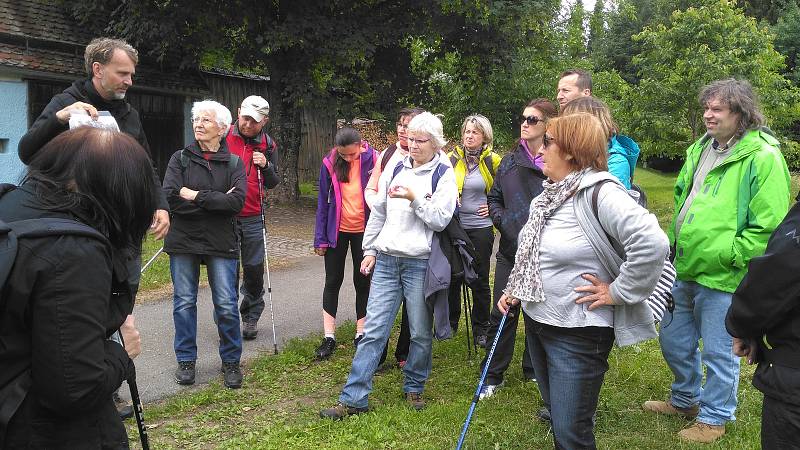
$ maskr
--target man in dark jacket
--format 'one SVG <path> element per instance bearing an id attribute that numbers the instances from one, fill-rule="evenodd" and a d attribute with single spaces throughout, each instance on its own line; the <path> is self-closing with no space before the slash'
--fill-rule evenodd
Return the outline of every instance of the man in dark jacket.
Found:
<path id="1" fill-rule="evenodd" d="M 237 155 L 244 163 L 247 185 L 247 193 L 243 208 L 237 217 L 240 253 L 243 276 L 240 292 L 242 296 L 240 310 L 242 325 L 242 337 L 248 341 L 257 338 L 257 323 L 265 307 L 264 297 L 264 265 L 265 261 L 264 240 L 264 226 L 261 213 L 263 199 L 261 195 L 264 190 L 274 188 L 280 181 L 277 171 L 278 158 L 277 145 L 264 129 L 269 120 L 269 103 L 260 96 L 253 95 L 245 98 L 239 109 L 237 121 L 231 126 L 225 139 L 230 153 Z"/>
<path id="2" fill-rule="evenodd" d="M 84 113 L 94 118 L 98 118 L 98 111 L 108 111 L 115 119 L 121 131 L 133 137 L 150 153 L 149 146 L 137 111 L 124 99 L 128 88 L 132 87 L 135 68 L 138 61 L 138 52 L 123 40 L 104 38 L 97 38 L 90 42 L 85 51 L 85 68 L 90 78 L 76 81 L 63 92 L 54 96 L 19 143 L 18 150 L 21 161 L 28 164 L 41 147 L 57 135 L 69 129 L 69 121 L 73 114 Z M 169 228 L 169 209 L 166 199 L 163 195 L 159 202 L 159 208 L 154 216 L 152 231 L 157 239 L 163 239 Z M 154 170 L 154 183 L 160 187 L 158 178 Z M 133 284 L 138 288 L 138 277 Z"/>
<path id="3" fill-rule="evenodd" d="M 761 441 L 763 449 L 800 449 L 800 341 L 800 272 L 800 203 L 796 203 L 769 239 L 764 255 L 751 259 L 748 272 L 734 293 L 726 319 L 726 329 L 733 337 L 733 348 L 736 355 L 747 357 L 749 363 L 759 363 L 753 378 L 753 385 L 764 394 L 762 417 Z"/>
<path id="4" fill-rule="evenodd" d="M 107 111 L 114 117 L 120 130 L 133 137 L 150 153 L 149 145 L 137 111 L 124 100 L 128 88 L 132 87 L 138 56 L 138 51 L 121 39 L 98 38 L 91 41 L 85 50 L 85 68 L 89 78 L 75 81 L 70 87 L 53 97 L 25 135 L 21 138 L 18 148 L 20 160 L 28 164 L 42 147 L 56 136 L 69 129 L 69 121 L 73 114 L 87 114 L 96 120 L 99 111 Z M 157 210 L 153 217 L 152 232 L 157 239 L 163 239 L 170 228 L 169 207 L 166 198 L 162 193 Z M 128 266 L 129 277 L 128 281 L 133 297 L 137 294 L 140 277 L 140 249 L 132 254 Z M 131 407 L 120 400 L 115 392 L 115 400 L 123 417 L 130 417 L 133 413 Z M 158 187 L 157 192 L 161 192 L 158 177 L 154 167 L 154 176 L 153 183 Z"/>

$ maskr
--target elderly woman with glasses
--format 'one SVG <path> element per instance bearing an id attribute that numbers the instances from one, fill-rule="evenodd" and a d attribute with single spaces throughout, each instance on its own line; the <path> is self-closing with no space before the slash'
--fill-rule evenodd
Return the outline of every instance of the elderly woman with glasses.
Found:
<path id="1" fill-rule="evenodd" d="M 669 251 L 668 242 L 655 217 L 635 202 L 621 183 L 607 171 L 607 138 L 598 119 L 588 113 L 578 113 L 552 119 L 548 122 L 542 150 L 543 192 L 531 202 L 529 219 L 519 234 L 515 262 L 504 292 L 497 305 L 503 313 L 521 302 L 523 312 L 530 320 L 526 321 L 526 333 L 532 340 L 530 351 L 543 402 L 550 413 L 556 448 L 595 448 L 594 416 L 604 375 L 608 368 L 608 357 L 615 339 L 621 347 L 656 337 L 652 313 L 645 301 L 657 284 Z M 621 265 L 614 267 L 609 264 L 614 247 L 622 247 L 625 257 Z"/>
<path id="2" fill-rule="evenodd" d="M 163 249 L 170 255 L 170 269 L 174 292 L 173 318 L 175 327 L 174 348 L 178 364 L 174 379 L 178 384 L 191 385 L 195 380 L 197 313 L 196 308 L 200 266 L 206 264 L 214 311 L 214 315 L 220 338 L 220 354 L 225 387 L 238 389 L 243 381 L 239 366 L 242 348 L 237 289 L 238 248 L 236 234 L 236 216 L 243 207 L 246 190 L 246 180 L 242 161 L 227 150 L 224 137 L 232 119 L 228 109 L 220 103 L 208 100 L 194 103 L 192 110 L 192 125 L 196 141 L 173 154 L 168 164 L 163 185 L 173 216 L 173 221 Z"/>
<path id="3" fill-rule="evenodd" d="M 402 369 L 405 380 L 403 388 L 406 400 L 411 407 L 418 410 L 424 407 L 422 393 L 432 365 L 433 320 L 431 307 L 425 299 L 424 284 L 434 231 L 441 231 L 449 224 L 456 206 L 457 192 L 452 168 L 442 163 L 441 149 L 446 143 L 443 134 L 441 121 L 431 113 L 425 112 L 413 118 L 409 124 L 408 133 L 409 155 L 394 167 L 387 167 L 379 181 L 378 192 L 363 237 L 364 258 L 360 269 L 365 273 L 373 272 L 367 309 L 365 333 L 357 348 L 350 373 L 336 406 L 320 411 L 323 418 L 341 419 L 349 415 L 368 411 L 368 396 L 372 389 L 372 379 L 379 362 L 401 302 L 405 301 L 411 337 L 408 359 Z"/>
<path id="4" fill-rule="evenodd" d="M 470 286 L 473 294 L 472 317 L 471 325 L 475 344 L 481 347 L 486 347 L 487 333 L 491 303 L 491 295 L 489 287 L 489 269 L 494 240 L 494 230 L 488 207 L 487 196 L 494 182 L 494 178 L 502 157 L 493 151 L 493 131 L 490 121 L 482 115 L 475 114 L 467 117 L 462 124 L 462 146 L 457 146 L 448 155 L 454 169 L 459 195 L 458 219 L 475 248 L 477 254 L 476 267 L 478 278 Z M 461 282 L 454 282 L 450 284 L 449 297 L 450 321 L 452 330 L 457 331 L 461 310 Z"/>

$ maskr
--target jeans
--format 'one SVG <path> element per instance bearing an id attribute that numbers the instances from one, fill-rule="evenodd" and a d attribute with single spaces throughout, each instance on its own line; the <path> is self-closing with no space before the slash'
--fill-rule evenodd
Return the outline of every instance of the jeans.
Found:
<path id="1" fill-rule="evenodd" d="M 700 409 L 697 421 L 712 425 L 723 425 L 728 421 L 735 420 L 740 365 L 739 358 L 732 353 L 732 338 L 725 328 L 725 317 L 731 304 L 732 294 L 705 287 L 695 282 L 678 280 L 672 290 L 675 306 L 673 313 L 667 313 L 661 323 L 660 342 L 662 353 L 675 378 L 671 392 L 671 402 L 678 407 L 688 407 L 699 403 Z M 702 387 L 703 363 L 706 367 L 706 382 Z M 699 350 L 699 341 L 702 337 L 703 349 Z"/>
<path id="2" fill-rule="evenodd" d="M 237 229 L 240 249 L 240 256 L 243 274 L 240 291 L 242 298 L 240 308 L 242 322 L 258 322 L 265 307 L 264 296 L 264 268 L 265 258 L 263 224 L 260 216 L 255 216 L 238 218 L 238 225 Z"/>
<path id="3" fill-rule="evenodd" d="M 363 259 L 363 252 L 362 245 L 364 233 L 352 233 L 339 231 L 338 235 L 337 246 L 327 248 L 324 258 L 326 278 L 323 293 L 323 311 L 335 318 L 338 310 L 339 292 L 344 280 L 345 264 L 349 246 L 353 268 L 353 282 L 356 293 L 356 320 L 365 317 L 370 285 L 369 277 L 364 275 L 360 271 L 360 265 Z"/>
<path id="4" fill-rule="evenodd" d="M 614 341 L 614 330 L 609 327 L 593 327 L 567 328 L 557 327 L 530 320 L 525 322 L 526 328 L 526 336 L 532 337 L 531 355 L 543 401 L 550 413 L 556 449 L 596 449 L 593 419 L 596 410 L 605 373 L 608 369 L 608 357 Z"/>
<path id="5" fill-rule="evenodd" d="M 178 362 L 195 361 L 197 357 L 196 335 L 197 331 L 197 296 L 201 259 L 205 262 L 214 306 L 214 320 L 217 325 L 220 341 L 219 352 L 222 362 L 239 362 L 242 350 L 241 332 L 237 307 L 236 276 L 238 261 L 235 259 L 204 255 L 178 254 L 170 254 L 170 269 L 174 290 L 173 318 L 175 327 L 174 349 Z"/>
<path id="6" fill-rule="evenodd" d="M 403 368 L 404 378 L 403 391 L 422 393 L 432 365 L 432 352 L 433 326 L 432 309 L 424 299 L 424 283 L 428 260 L 379 254 L 374 270 L 368 303 L 364 336 L 357 348 L 348 379 L 338 399 L 343 404 L 359 408 L 368 407 L 368 396 L 372 389 L 372 380 L 402 300 L 404 299 L 408 316 L 411 341 L 408 358 Z"/>
<path id="7" fill-rule="evenodd" d="M 505 372 L 510 364 L 513 357 L 517 329 L 520 315 L 526 323 L 533 320 L 523 313 L 520 306 L 515 306 L 511 311 L 507 318 L 487 373 L 486 384 L 497 385 L 503 382 Z M 497 333 L 502 315 L 496 305 L 502 295 L 514 263 L 498 252 L 496 260 L 494 288 L 493 296 L 494 296 L 487 337 L 487 345 L 491 345 Z M 522 361 L 522 368 L 523 376 L 527 379 L 536 378 L 529 350 L 532 344 L 532 338 L 526 334 L 525 344 Z M 487 363 L 485 357 L 480 367 L 482 367 Z"/>
<path id="8" fill-rule="evenodd" d="M 489 286 L 489 279 L 490 261 L 493 249 L 494 239 L 493 227 L 489 227 L 464 230 L 475 248 L 477 257 L 475 270 L 479 278 L 469 285 L 472 291 L 472 331 L 474 336 L 486 335 L 489 327 L 491 304 L 491 294 Z M 461 314 L 462 290 L 462 283 L 460 279 L 450 285 L 448 299 L 450 311 L 450 321 L 453 332 L 457 330 Z"/>

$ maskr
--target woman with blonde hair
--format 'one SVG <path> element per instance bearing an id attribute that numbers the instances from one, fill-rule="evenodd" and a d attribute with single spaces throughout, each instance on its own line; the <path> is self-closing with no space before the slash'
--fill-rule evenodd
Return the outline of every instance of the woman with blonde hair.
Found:
<path id="1" fill-rule="evenodd" d="M 550 119 L 542 148 L 543 171 L 547 178 L 543 185 L 544 191 L 531 202 L 529 218 L 519 235 L 515 262 L 503 295 L 496 306 L 503 312 L 521 302 L 523 313 L 532 320 L 526 321 L 526 334 L 533 340 L 530 350 L 539 388 L 545 405 L 550 412 L 556 448 L 595 448 L 593 421 L 612 343 L 625 346 L 656 337 L 652 313 L 645 301 L 657 284 L 669 250 L 668 242 L 655 217 L 635 202 L 620 183 L 607 171 L 606 135 L 599 120 L 586 112 Z M 617 244 L 624 249 L 625 261 L 621 260 L 613 248 Z"/>
<path id="2" fill-rule="evenodd" d="M 490 120 L 479 114 L 467 116 L 462 125 L 462 146 L 457 146 L 448 155 L 454 169 L 459 196 L 459 207 L 457 217 L 477 252 L 476 269 L 478 279 L 470 285 L 473 294 L 472 317 L 472 331 L 475 344 L 482 347 L 486 346 L 487 333 L 491 300 L 489 285 L 489 267 L 494 241 L 494 230 L 488 209 L 487 195 L 492 187 L 497 170 L 502 158 L 493 151 L 493 132 Z M 461 281 L 451 283 L 449 293 L 450 323 L 455 333 L 461 313 Z"/>

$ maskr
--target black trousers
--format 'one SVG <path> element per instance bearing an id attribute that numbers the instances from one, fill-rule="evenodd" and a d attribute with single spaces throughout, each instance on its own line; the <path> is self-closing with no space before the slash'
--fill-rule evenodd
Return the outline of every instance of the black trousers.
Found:
<path id="1" fill-rule="evenodd" d="M 370 282 L 369 277 L 361 274 L 360 267 L 363 257 L 362 243 L 363 239 L 363 233 L 349 233 L 340 231 L 338 235 L 337 246 L 328 248 L 324 256 L 324 260 L 326 275 L 325 284 L 323 292 L 323 310 L 332 316 L 336 317 L 338 306 L 339 292 L 344 279 L 345 262 L 349 245 L 351 251 L 353 270 L 353 282 L 356 293 L 356 315 L 357 319 L 365 318 Z"/>
<path id="2" fill-rule="evenodd" d="M 513 357 L 517 329 L 520 316 L 523 316 L 526 326 L 531 319 L 525 316 L 519 305 L 511 309 L 505 323 L 504 328 L 487 372 L 485 384 L 497 385 L 501 383 Z M 496 305 L 506 285 L 514 263 L 498 252 L 496 260 L 495 274 L 493 294 L 494 298 L 490 318 L 487 336 L 487 345 L 491 345 L 496 335 L 502 315 Z M 535 375 L 530 352 L 531 342 L 530 337 L 526 335 L 525 346 L 522 363 L 523 376 L 527 379 L 534 379 Z M 486 360 L 485 357 L 480 367 L 485 366 Z"/>
<path id="3" fill-rule="evenodd" d="M 410 331 L 408 323 L 408 318 L 405 306 L 405 302 L 404 300 L 401 308 L 402 314 L 400 328 L 400 333 L 394 354 L 395 358 L 398 362 L 407 360 L 410 346 Z M 388 340 L 384 349 L 379 362 L 379 366 L 384 363 L 388 354 L 389 342 Z"/>
<path id="4" fill-rule="evenodd" d="M 800 449 L 800 405 L 785 402 L 781 399 L 765 395 L 762 408 L 761 441 L 762 449 L 767 450 L 783 450 Z"/>
<path id="5" fill-rule="evenodd" d="M 486 335 L 489 327 L 489 318 L 491 295 L 489 284 L 489 275 L 490 263 L 494 242 L 494 232 L 492 226 L 483 228 L 464 229 L 477 252 L 476 269 L 478 279 L 470 285 L 472 292 L 472 329 L 473 335 Z M 451 283 L 448 296 L 450 325 L 454 332 L 457 330 L 461 314 L 461 299 L 462 283 L 460 282 Z"/>

